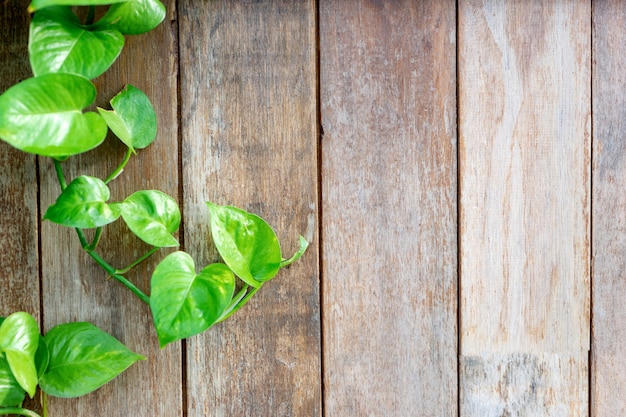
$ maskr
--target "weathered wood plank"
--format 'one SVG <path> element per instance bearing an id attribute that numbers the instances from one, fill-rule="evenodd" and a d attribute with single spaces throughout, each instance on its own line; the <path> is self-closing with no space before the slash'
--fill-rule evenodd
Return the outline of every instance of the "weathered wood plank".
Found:
<path id="1" fill-rule="evenodd" d="M 166 417 L 182 415 L 182 369 L 180 344 L 174 344 L 161 351 L 153 327 L 149 308 L 121 285 L 112 280 L 82 252 L 74 231 L 44 221 L 42 228 L 43 297 L 45 328 L 69 321 L 89 321 L 115 336 L 132 349 L 146 356 L 148 360 L 134 365 L 121 376 L 94 393 L 76 400 L 50 399 L 49 415 Z M 164 2 L 168 11 L 165 21 L 154 31 L 137 37 L 128 37 L 122 55 L 113 67 L 95 82 L 99 92 L 97 104 L 110 109 L 108 101 L 128 83 L 144 91 L 154 104 L 159 122 L 159 132 L 155 142 L 131 161 L 121 176 L 110 184 L 113 201 L 119 201 L 140 189 L 159 189 L 176 198 L 179 192 L 178 169 L 178 151 L 176 33 L 171 24 L 175 15 L 175 1 Z M 105 178 L 118 165 L 126 149 L 116 139 L 110 138 L 100 149 L 72 158 L 64 164 L 68 181 L 77 175 L 87 174 Z M 121 221 L 107 227 L 98 249 L 115 267 L 124 267 L 149 249 L 130 233 Z M 51 164 L 48 160 L 42 160 L 41 195 L 43 211 L 54 201 L 60 190 Z M 151 272 L 161 253 L 126 276 L 148 293 Z"/>
<path id="2" fill-rule="evenodd" d="M 323 307 L 325 415 L 332 416 L 455 416 L 457 412 L 457 310 L 456 144 L 455 1 L 328 1 L 320 2 L 320 59 L 322 120 L 323 262 Z"/>
<path id="3" fill-rule="evenodd" d="M 497 403 L 514 410 L 513 399 L 505 394 L 514 388 L 515 379 L 507 379 L 503 369 L 515 365 L 518 374 L 533 375 L 541 393 L 559 392 L 550 399 L 559 403 L 549 405 L 542 403 L 543 394 L 527 398 L 516 415 L 587 415 L 587 363 L 589 344 L 590 295 L 589 268 L 590 242 L 590 3 L 585 1 L 523 1 L 505 2 L 469 0 L 460 2 L 459 15 L 460 214 L 461 304 L 461 351 L 464 363 L 480 361 L 485 368 L 500 366 L 500 372 L 487 377 L 474 396 L 474 404 L 494 404 L 491 410 L 462 403 L 461 408 L 466 416 L 493 415 Z M 469 368 L 463 365 L 461 379 L 462 398 L 466 399 L 473 388 Z M 569 389 L 563 390 L 556 382 L 559 375 L 570 375 Z M 536 373 L 533 368 L 538 362 L 544 372 Z M 518 355 L 530 359 L 519 363 Z"/>
<path id="4" fill-rule="evenodd" d="M 310 240 L 316 227 L 317 178 L 316 62 L 315 1 L 288 2 L 284 1 L 239 2 L 225 1 L 202 2 L 187 0 L 179 2 L 181 31 L 181 76 L 184 200 L 186 224 L 185 239 L 187 249 L 201 266 L 217 259 L 210 240 L 206 201 L 239 206 L 262 216 L 277 230 L 286 256 L 297 249 L 297 234 L 303 234 Z M 247 306 L 227 321 L 188 341 L 187 380 L 189 417 L 220 416 L 321 416 L 320 353 L 320 329 L 316 236 L 306 256 L 263 288 Z"/>
<path id="5" fill-rule="evenodd" d="M 39 286 L 38 219 L 36 156 L 23 153 L 0 140 L 0 247 L 0 283 L 0 316 L 4 317 L 16 311 L 27 311 L 39 320 L 40 308 Z M 30 19 L 26 12 L 27 0 L 18 2 L 5 2 L 0 4 L 0 75 L 0 94 L 13 85 L 31 76 L 28 58 L 28 27 Z"/>
<path id="6" fill-rule="evenodd" d="M 626 415 L 626 369 L 624 365 L 624 353 L 626 349 L 626 310 L 623 305 L 626 294 L 626 175 L 626 76 L 626 8 L 623 1 L 594 1 L 593 26 L 594 33 L 593 109 L 594 154 L 593 177 L 593 294 L 592 379 L 592 416 L 599 417 Z"/>

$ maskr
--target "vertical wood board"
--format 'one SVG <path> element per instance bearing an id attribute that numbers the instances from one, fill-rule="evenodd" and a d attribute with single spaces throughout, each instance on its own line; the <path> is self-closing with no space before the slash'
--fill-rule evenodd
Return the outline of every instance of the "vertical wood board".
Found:
<path id="1" fill-rule="evenodd" d="M 2 248 L 0 255 L 0 316 L 5 317 L 17 311 L 26 311 L 39 320 L 40 312 L 39 284 L 38 209 L 36 157 L 13 148 L 6 142 L 0 140 L 0 244 Z M 25 10 L 29 2 L 19 1 L 0 3 L 0 82 L 0 95 L 17 83 L 31 76 L 28 58 L 28 27 L 30 19 Z"/>
<path id="2" fill-rule="evenodd" d="M 593 107 L 594 156 L 593 177 L 593 281 L 592 386 L 592 416 L 599 417 L 626 415 L 626 369 L 624 365 L 624 353 L 626 349 L 626 310 L 623 305 L 626 294 L 626 88 L 626 7 L 623 1 L 594 1 L 593 26 L 594 33 Z"/>
<path id="3" fill-rule="evenodd" d="M 283 257 L 289 257 L 297 248 L 298 234 L 303 234 L 312 244 L 301 260 L 264 285 L 251 302 L 229 319 L 188 342 L 187 367 L 188 417 L 221 416 L 321 416 L 320 361 L 320 330 L 317 245 L 317 156 L 315 3 L 275 1 L 257 2 L 200 2 L 188 0 L 179 4 L 181 19 L 181 80 L 185 225 L 185 244 L 199 268 L 218 259 L 210 239 L 209 218 L 206 201 L 237 206 L 261 216 L 276 230 L 283 247 Z"/>
<path id="4" fill-rule="evenodd" d="M 503 2 L 470 0 L 459 3 L 459 113 L 461 316 L 461 413 L 465 416 L 506 415 L 551 416 L 588 415 L 588 358 L 590 325 L 590 101 L 590 25 L 591 13 L 589 1 L 521 1 Z"/>
<path id="5" fill-rule="evenodd" d="M 49 415 L 97 416 L 150 416 L 169 417 L 182 415 L 182 369 L 180 343 L 175 343 L 160 351 L 149 308 L 122 285 L 111 279 L 82 251 L 74 230 L 44 221 L 42 228 L 43 299 L 45 329 L 49 330 L 54 325 L 71 321 L 89 321 L 116 337 L 134 351 L 146 356 L 147 360 L 134 364 L 120 376 L 93 393 L 77 399 L 49 399 Z M 165 2 L 167 13 L 165 20 L 156 30 L 143 35 L 126 37 L 126 44 L 121 55 L 111 69 L 94 81 L 98 91 L 97 105 L 110 110 L 109 100 L 128 83 L 144 91 L 155 107 L 159 124 L 157 138 L 153 144 L 133 157 L 121 176 L 110 183 L 111 201 L 120 201 L 139 189 L 158 189 L 176 198 L 179 192 L 178 169 L 177 77 L 175 17 L 175 4 L 174 0 Z M 106 142 L 96 150 L 71 158 L 63 164 L 68 182 L 78 175 L 91 175 L 102 178 L 108 176 L 123 158 L 126 147 L 111 134 Z M 133 236 L 121 220 L 107 227 L 97 251 L 115 267 L 123 268 L 148 251 L 149 247 Z M 52 164 L 48 159 L 42 157 L 41 194 L 43 211 L 53 202 L 60 192 Z M 149 293 L 149 279 L 158 259 L 163 257 L 166 251 L 162 251 L 125 276 L 145 292 Z"/>
<path id="6" fill-rule="evenodd" d="M 456 288 L 457 246 L 456 219 L 456 141 L 455 2 L 423 1 L 320 1 L 320 56 L 322 130 L 323 260 L 323 307 L 325 416 L 411 416 L 455 416 L 457 411 Z"/>
<path id="7" fill-rule="evenodd" d="M 460 192 L 462 353 L 471 355 L 482 352 L 540 352 L 587 351 L 589 347 L 590 159 L 590 6 L 584 1 L 524 2 L 462 1 L 460 7 L 459 95 L 460 99 Z"/>

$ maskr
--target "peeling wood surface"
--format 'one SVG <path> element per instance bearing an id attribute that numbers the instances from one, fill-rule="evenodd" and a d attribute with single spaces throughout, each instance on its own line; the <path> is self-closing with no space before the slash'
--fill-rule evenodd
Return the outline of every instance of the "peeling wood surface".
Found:
<path id="1" fill-rule="evenodd" d="M 263 287 L 251 302 L 232 318 L 188 342 L 187 367 L 188 417 L 221 416 L 321 416 L 319 292 L 317 250 L 317 135 L 315 28 L 315 3 L 311 1 L 286 2 L 282 1 L 246 2 L 217 1 L 208 3 L 189 0 L 180 4 L 181 52 L 182 142 L 186 248 L 200 265 L 217 259 L 209 243 L 209 218 L 205 201 L 238 206 L 260 215 L 277 231 L 284 257 L 288 257 L 298 249 L 298 233 L 313 242 L 305 257 Z"/>
<path id="2" fill-rule="evenodd" d="M 592 393 L 592 416 L 605 417 L 626 415 L 626 368 L 624 364 L 624 353 L 626 349 L 626 310 L 624 300 L 626 296 L 626 97 L 626 79 L 624 69 L 626 65 L 626 4 L 622 1 L 604 1 L 594 3 L 594 17 L 593 26 L 594 34 L 593 115 L 594 147 L 593 184 L 593 286 Z"/>
<path id="3" fill-rule="evenodd" d="M 325 416 L 451 416 L 456 415 L 456 362 L 456 133 L 455 2 L 434 0 L 416 3 L 411 1 L 328 1 L 320 3 L 320 60 L 322 120 L 323 270 L 323 301 Z"/>

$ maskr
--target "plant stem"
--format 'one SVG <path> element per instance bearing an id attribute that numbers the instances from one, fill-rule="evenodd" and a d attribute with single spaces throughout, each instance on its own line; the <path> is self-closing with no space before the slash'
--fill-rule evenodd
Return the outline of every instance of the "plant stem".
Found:
<path id="1" fill-rule="evenodd" d="M 128 148 L 126 152 L 125 156 L 123 160 L 117 168 L 106 178 L 105 183 L 106 184 L 107 184 L 113 180 L 118 176 L 119 176 L 129 161 L 133 153 L 132 149 Z"/>
<path id="2" fill-rule="evenodd" d="M 89 6 L 88 13 L 85 24 L 88 25 L 89 25 L 93 24 L 95 17 L 95 6 Z"/>
<path id="3" fill-rule="evenodd" d="M 58 181 L 62 192 L 66 189 L 67 185 L 64 173 L 62 167 L 61 162 L 55 159 L 53 159 L 53 161 Z"/>
<path id="4" fill-rule="evenodd" d="M 86 251 L 93 260 L 99 265 L 113 278 L 125 286 L 144 302 L 149 305 L 150 301 L 149 296 L 144 293 L 130 281 L 126 278 L 118 273 L 117 270 L 102 258 L 94 251 Z"/>
<path id="5" fill-rule="evenodd" d="M 141 257 L 131 264 L 125 268 L 121 269 L 117 269 L 115 272 L 118 274 L 124 274 L 128 272 L 133 268 L 148 258 L 159 250 L 161 248 L 155 247 L 153 247 L 153 248 Z"/>
<path id="6" fill-rule="evenodd" d="M 0 408 L 0 415 L 8 415 L 12 414 L 24 416 L 29 417 L 41 417 L 40 415 L 30 410 L 20 408 L 16 407 L 11 407 L 13 408 Z"/>
<path id="7" fill-rule="evenodd" d="M 235 301 L 236 305 L 233 307 L 230 306 L 225 310 L 227 313 L 218 319 L 216 322 L 217 323 L 224 321 L 245 305 L 251 298 L 261 287 L 261 286 L 257 287 L 253 287 L 252 291 L 251 291 L 243 298 L 238 301 Z M 246 284 L 234 299 L 236 300 L 241 297 L 242 293 L 248 290 L 250 286 Z"/>
<path id="8" fill-rule="evenodd" d="M 89 250 L 95 250 L 100 240 L 102 234 L 103 228 L 101 227 L 97 227 L 95 231 L 94 237 L 92 243 L 88 246 Z"/>

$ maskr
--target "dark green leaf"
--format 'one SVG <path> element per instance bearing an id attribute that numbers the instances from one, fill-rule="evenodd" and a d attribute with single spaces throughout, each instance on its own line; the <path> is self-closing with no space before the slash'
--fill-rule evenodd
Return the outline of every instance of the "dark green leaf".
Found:
<path id="1" fill-rule="evenodd" d="M 196 275 L 193 259 L 184 252 L 174 252 L 166 257 L 157 267 L 152 275 L 150 305 L 157 333 L 161 347 L 171 342 L 192 336 L 200 333 L 207 329 L 218 320 L 231 301 L 235 288 L 235 279 L 229 268 L 223 264 L 213 264 L 208 266 Z"/>
<path id="2" fill-rule="evenodd" d="M 50 361 L 46 371 L 40 380 L 41 389 L 46 393 L 53 396 L 67 398 L 77 397 L 93 391 L 117 376 L 134 363 L 145 358 L 132 352 L 115 338 L 89 323 L 78 322 L 59 325 L 50 330 L 44 337 L 50 353 Z"/>
<path id="3" fill-rule="evenodd" d="M 107 204 L 110 194 L 109 190 L 105 183 L 98 178 L 86 176 L 80 176 L 73 180 L 61 194 L 53 205 L 49 207 L 44 216 L 44 220 L 48 220 L 68 227 L 87 228 L 101 227 L 114 221 L 120 216 L 120 207 L 116 204 Z"/>
<path id="4" fill-rule="evenodd" d="M 29 44 L 30 63 L 35 76 L 51 73 L 69 73 L 83 76 L 88 79 L 96 78 L 107 70 L 117 58 L 121 52 L 124 45 L 124 36 L 116 29 L 91 30 L 80 23 L 77 17 L 69 7 L 48 7 L 36 13 L 31 22 Z"/>
<path id="5" fill-rule="evenodd" d="M 282 260 L 281 251 L 276 235 L 269 225 L 260 217 L 231 206 L 220 206 L 207 202 L 210 212 L 211 233 L 217 249 L 224 261 L 238 277 L 251 286 L 258 287 L 261 283 L 274 277 L 278 271 Z"/>
<path id="6" fill-rule="evenodd" d="M 153 190 L 144 190 L 136 192 L 130 196 L 119 205 L 121 209 L 121 215 L 131 231 L 146 243 L 156 247 L 171 247 L 180 245 L 177 240 L 171 235 L 178 229 L 181 218 L 180 212 L 175 200 L 169 196 L 159 191 Z"/>
<path id="7" fill-rule="evenodd" d="M 30 13 L 34 12 L 41 9 L 52 6 L 73 6 L 104 5 L 124 2 L 128 0 L 33 0 L 30 5 L 28 9 Z"/>
<path id="8" fill-rule="evenodd" d="M 15 378 L 6 359 L 0 354 L 0 407 L 16 406 L 21 404 L 25 398 L 25 392 Z"/>
<path id="9" fill-rule="evenodd" d="M 166 10 L 163 4 L 158 0 L 131 0 L 127 2 L 111 6 L 103 18 L 97 22 L 96 27 L 111 27 L 116 29 L 125 34 L 132 35 L 144 33 L 153 29 L 162 22 L 166 14 Z"/>
<path id="10" fill-rule="evenodd" d="M 156 137 L 157 129 L 157 120 L 155 111 L 148 97 L 140 90 L 128 84 L 122 91 L 111 100 L 111 105 L 113 110 L 98 109 L 101 115 L 104 119 L 109 127 L 124 144 L 133 150 L 145 148 L 151 144 Z"/>
<path id="11" fill-rule="evenodd" d="M 35 392 L 37 384 L 37 371 L 35 363 L 35 355 L 37 350 L 39 339 L 39 332 L 38 325 L 34 318 L 29 314 L 24 312 L 18 312 L 10 315 L 4 320 L 0 326 L 0 352 L 5 354 L 6 360 L 15 378 L 21 387 L 32 397 Z"/>
<path id="12" fill-rule="evenodd" d="M 83 109 L 92 103 L 96 95 L 96 90 L 92 83 L 82 77 L 68 74 L 52 74 L 26 80 L 13 86 L 0 96 L 0 137 L 13 146 L 23 151 L 51 157 L 61 157 L 85 152 L 98 146 L 106 138 L 107 128 L 105 122 L 96 112 L 81 113 Z"/>

